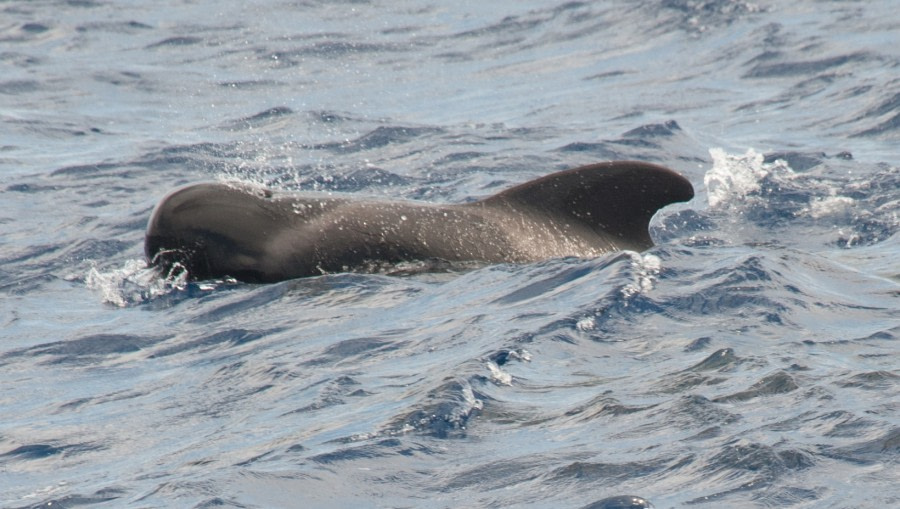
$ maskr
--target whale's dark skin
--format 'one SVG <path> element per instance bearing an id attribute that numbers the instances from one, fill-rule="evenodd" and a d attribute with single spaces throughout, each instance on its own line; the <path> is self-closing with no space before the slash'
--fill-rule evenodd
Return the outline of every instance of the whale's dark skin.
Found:
<path id="1" fill-rule="evenodd" d="M 301 277 L 351 270 L 367 263 L 433 259 L 455 262 L 522 263 L 558 257 L 595 257 L 607 252 L 623 250 L 641 251 L 653 246 L 648 230 L 649 219 L 663 206 L 692 199 L 694 189 L 685 178 L 664 167 L 641 162 L 623 161 L 595 164 L 548 175 L 475 202 L 463 204 L 433 204 L 409 201 L 382 201 L 297 193 L 280 193 L 220 183 L 200 183 L 174 190 L 159 203 L 149 221 L 144 248 L 149 263 L 166 271 L 180 264 L 194 280 L 230 277 L 247 282 L 274 282 Z"/>

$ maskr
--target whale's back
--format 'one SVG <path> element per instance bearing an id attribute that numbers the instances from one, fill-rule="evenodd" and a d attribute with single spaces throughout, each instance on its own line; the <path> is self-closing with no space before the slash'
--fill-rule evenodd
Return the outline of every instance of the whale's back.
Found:
<path id="1" fill-rule="evenodd" d="M 694 195 L 693 187 L 686 178 L 665 167 L 637 161 L 618 161 L 594 164 L 551 174 L 506 190 L 476 203 L 481 206 L 518 215 L 526 215 L 540 221 L 580 226 L 589 229 L 597 235 L 599 243 L 608 243 L 612 249 L 644 250 L 653 246 L 649 233 L 649 221 L 658 210 L 673 203 L 689 201 Z"/>

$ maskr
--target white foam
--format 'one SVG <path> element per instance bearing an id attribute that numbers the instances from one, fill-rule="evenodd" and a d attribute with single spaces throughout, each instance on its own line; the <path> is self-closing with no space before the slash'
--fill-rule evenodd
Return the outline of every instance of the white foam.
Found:
<path id="1" fill-rule="evenodd" d="M 494 361 L 489 361 L 485 364 L 491 373 L 491 379 L 495 382 L 501 385 L 512 386 L 512 380 L 513 379 L 511 374 L 502 370 Z"/>
<path id="2" fill-rule="evenodd" d="M 806 215 L 815 219 L 820 219 L 825 217 L 842 215 L 847 213 L 857 203 L 854 199 L 842 196 L 830 196 L 823 198 L 818 198 L 811 201 L 809 205 L 800 211 L 797 215 Z"/>
<path id="3" fill-rule="evenodd" d="M 596 326 L 596 320 L 594 316 L 589 316 L 579 320 L 576 324 L 577 329 L 582 332 L 588 332 L 594 330 Z"/>

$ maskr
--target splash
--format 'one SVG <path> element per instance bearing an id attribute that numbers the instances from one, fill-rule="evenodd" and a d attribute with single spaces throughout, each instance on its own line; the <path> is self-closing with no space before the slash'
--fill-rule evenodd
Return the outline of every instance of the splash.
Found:
<path id="1" fill-rule="evenodd" d="M 764 156 L 751 148 L 742 156 L 728 155 L 721 147 L 708 150 L 713 160 L 713 166 L 704 177 L 704 183 L 707 189 L 709 207 L 715 208 L 727 203 L 736 198 L 741 198 L 760 189 L 760 183 L 770 172 L 772 165 L 764 164 Z"/>
<path id="2" fill-rule="evenodd" d="M 661 270 L 661 259 L 653 254 L 628 253 L 632 255 L 631 266 L 634 271 L 634 281 L 624 286 L 621 291 L 624 298 L 627 299 L 635 295 L 648 292 L 653 289 L 656 280 Z"/>
<path id="3" fill-rule="evenodd" d="M 184 290 L 187 285 L 188 273 L 183 267 L 175 266 L 163 278 L 157 269 L 148 266 L 145 261 L 132 259 L 125 262 L 123 267 L 106 271 L 101 271 L 95 266 L 91 268 L 85 278 L 85 282 L 88 288 L 101 293 L 103 302 L 119 307 L 128 307 L 177 290 Z"/>

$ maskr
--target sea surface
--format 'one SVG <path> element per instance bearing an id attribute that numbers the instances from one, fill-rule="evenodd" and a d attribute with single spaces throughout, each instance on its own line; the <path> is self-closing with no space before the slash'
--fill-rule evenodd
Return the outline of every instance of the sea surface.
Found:
<path id="1" fill-rule="evenodd" d="M 0 4 L 0 508 L 75 508 L 622 508 L 628 495 L 659 508 L 900 508 L 900 18 L 896 1 L 760 0 L 455 1 L 3 0 Z M 445 203 L 469 202 L 554 171 L 620 158 L 666 165 L 688 177 L 698 193 L 693 201 L 663 209 L 651 223 L 655 248 L 588 259 L 557 259 L 525 265 L 431 266 L 413 261 L 364 273 L 342 273 L 265 285 L 166 277 L 147 267 L 143 253 L 144 228 L 154 205 L 175 186 L 202 180 L 237 180 L 288 190 Z"/>

